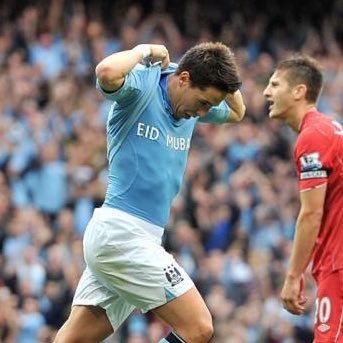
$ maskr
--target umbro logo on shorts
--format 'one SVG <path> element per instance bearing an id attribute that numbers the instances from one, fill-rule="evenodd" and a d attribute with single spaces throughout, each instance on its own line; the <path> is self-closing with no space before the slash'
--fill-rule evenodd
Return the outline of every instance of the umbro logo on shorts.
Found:
<path id="1" fill-rule="evenodd" d="M 178 284 L 184 280 L 179 271 L 173 264 L 171 265 L 170 265 L 165 268 L 164 268 L 166 279 L 170 282 L 172 287 Z"/>
<path id="2" fill-rule="evenodd" d="M 318 326 L 318 330 L 323 333 L 329 330 L 330 330 L 330 326 L 326 324 L 323 323 Z"/>

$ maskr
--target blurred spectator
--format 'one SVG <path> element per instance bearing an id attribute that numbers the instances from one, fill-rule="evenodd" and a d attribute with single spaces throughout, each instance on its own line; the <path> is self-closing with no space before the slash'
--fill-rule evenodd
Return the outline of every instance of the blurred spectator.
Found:
<path id="1" fill-rule="evenodd" d="M 76 285 L 84 266 L 82 251 L 82 235 L 94 208 L 101 205 L 107 180 L 106 142 L 105 131 L 108 111 L 111 105 L 98 94 L 95 88 L 94 67 L 104 56 L 119 50 L 130 49 L 139 43 L 162 43 L 168 46 L 173 62 L 189 47 L 199 41 L 220 40 L 233 47 L 243 80 L 242 91 L 247 108 L 246 119 L 238 126 L 199 125 L 193 139 L 182 191 L 175 199 L 167 227 L 165 241 L 169 249 L 192 277 L 204 296 L 212 312 L 215 328 L 214 343 L 304 343 L 312 340 L 313 305 L 302 319 L 286 314 L 278 298 L 294 232 L 298 201 L 294 168 L 291 163 L 293 133 L 278 122 L 268 120 L 262 91 L 276 61 L 297 52 L 305 52 L 318 58 L 324 67 L 325 85 L 318 105 L 319 109 L 343 123 L 342 5 L 338 0 L 297 4 L 296 14 L 293 2 L 275 3 L 268 1 L 252 2 L 219 1 L 210 4 L 196 0 L 174 1 L 102 1 L 102 7 L 93 1 L 61 1 L 57 0 L 22 2 L 0 1 L 0 305 L 0 341 L 5 343 L 20 342 L 51 342 L 58 328 L 65 322 Z M 156 342 L 169 330 L 153 317 L 135 313 L 118 335 L 109 338 L 106 342 Z M 314 288 L 309 282 L 307 293 L 311 294 L 310 305 L 314 302 Z"/>
<path id="2" fill-rule="evenodd" d="M 19 314 L 18 323 L 18 334 L 15 342 L 22 343 L 36 343 L 38 338 L 38 333 L 45 323 L 44 318 L 39 311 L 38 303 L 36 299 L 28 297 L 28 298 L 23 299 L 22 309 Z"/>

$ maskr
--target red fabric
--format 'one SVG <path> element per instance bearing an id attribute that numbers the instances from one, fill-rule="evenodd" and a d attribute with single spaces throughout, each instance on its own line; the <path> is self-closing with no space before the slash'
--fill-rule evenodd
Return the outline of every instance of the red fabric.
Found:
<path id="1" fill-rule="evenodd" d="M 343 270 L 339 270 L 331 274 L 319 283 L 317 293 L 315 318 L 314 333 L 314 339 L 313 343 L 343 343 L 342 321 L 343 301 Z"/>
<path id="2" fill-rule="evenodd" d="M 325 200 L 323 220 L 313 254 L 313 266 L 312 271 L 317 282 L 332 272 L 343 267 L 343 129 L 339 124 L 323 114 L 316 111 L 311 111 L 306 114 L 301 124 L 299 134 L 294 149 L 294 158 L 297 168 L 299 190 L 304 191 L 321 185 L 327 183 L 326 199 Z"/>

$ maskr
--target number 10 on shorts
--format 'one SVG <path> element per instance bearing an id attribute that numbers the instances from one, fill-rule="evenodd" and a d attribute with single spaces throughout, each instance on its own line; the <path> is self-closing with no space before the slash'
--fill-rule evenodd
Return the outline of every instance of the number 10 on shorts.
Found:
<path id="1" fill-rule="evenodd" d="M 315 325 L 317 325 L 319 331 L 321 332 L 325 332 L 329 330 L 330 326 L 327 324 L 330 318 L 331 312 L 331 303 L 330 299 L 326 296 L 322 297 L 324 298 L 317 298 L 315 303 L 316 307 L 315 314 Z"/>

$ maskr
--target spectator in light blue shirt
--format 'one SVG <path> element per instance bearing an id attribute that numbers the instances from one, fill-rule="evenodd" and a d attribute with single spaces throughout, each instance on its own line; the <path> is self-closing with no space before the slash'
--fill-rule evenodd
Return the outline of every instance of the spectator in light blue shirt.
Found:
<path id="1" fill-rule="evenodd" d="M 49 79 L 53 79 L 57 77 L 62 71 L 66 66 L 66 58 L 64 55 L 63 47 L 61 41 L 54 38 L 49 28 L 45 27 L 46 28 L 42 28 L 38 35 L 38 41 L 37 41 L 29 47 L 29 59 L 32 64 L 40 67 L 43 77 Z"/>
<path id="2" fill-rule="evenodd" d="M 52 142 L 47 145 L 40 147 L 40 162 L 41 164 L 38 169 L 30 171 L 27 176 L 26 181 L 36 208 L 47 214 L 56 215 L 65 205 L 67 201 L 68 189 L 67 170 L 66 163 L 58 158 L 58 145 L 54 142 Z"/>
<path id="3" fill-rule="evenodd" d="M 45 323 L 44 317 L 39 311 L 38 303 L 36 299 L 29 297 L 24 299 L 23 304 L 22 310 L 19 316 L 19 332 L 15 341 L 15 343 L 37 343 L 37 338 L 39 331 Z"/>

